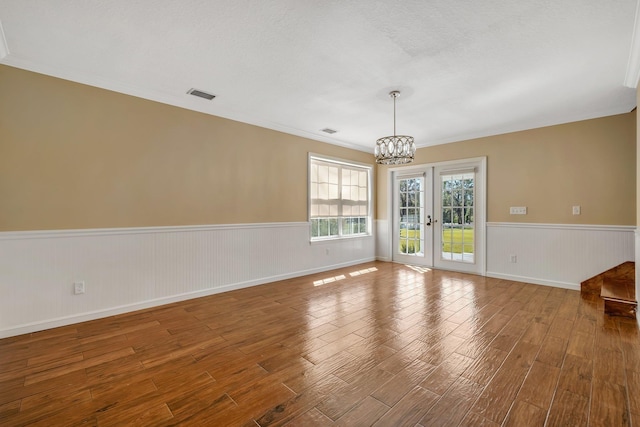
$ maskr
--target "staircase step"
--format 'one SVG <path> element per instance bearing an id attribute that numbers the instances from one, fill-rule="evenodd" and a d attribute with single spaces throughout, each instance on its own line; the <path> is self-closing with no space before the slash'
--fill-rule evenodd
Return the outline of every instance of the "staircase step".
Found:
<path id="1" fill-rule="evenodd" d="M 602 282 L 600 294 L 604 301 L 604 305 L 605 313 L 611 315 L 636 318 L 637 304 L 635 292 L 635 263 L 631 262 L 626 262 L 604 273 L 602 277 Z"/>
<path id="2" fill-rule="evenodd" d="M 581 283 L 581 293 L 591 294 L 600 296 L 604 276 L 604 272 L 582 282 Z"/>

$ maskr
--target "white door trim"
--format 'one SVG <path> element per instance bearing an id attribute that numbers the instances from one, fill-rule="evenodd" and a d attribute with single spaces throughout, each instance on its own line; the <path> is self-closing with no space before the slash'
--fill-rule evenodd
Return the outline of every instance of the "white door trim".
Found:
<path id="1" fill-rule="evenodd" d="M 487 211 L 487 157 L 479 157 L 446 161 L 421 164 L 417 164 L 406 166 L 391 167 L 387 169 L 387 218 L 390 226 L 388 228 L 387 251 L 392 257 L 393 251 L 393 209 L 394 173 L 409 173 L 413 170 L 429 168 L 444 167 L 467 164 L 477 162 L 479 168 L 477 176 L 479 186 L 483 189 L 479 198 L 481 205 L 476 208 L 476 213 L 481 215 L 476 225 L 476 231 L 481 242 L 477 245 L 478 255 L 477 261 L 478 269 L 477 274 L 484 276 L 486 275 L 486 256 L 487 248 L 486 233 Z"/>

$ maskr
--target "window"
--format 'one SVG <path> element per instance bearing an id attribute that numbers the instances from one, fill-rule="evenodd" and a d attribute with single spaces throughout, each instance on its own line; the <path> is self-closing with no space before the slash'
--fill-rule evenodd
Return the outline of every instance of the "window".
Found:
<path id="1" fill-rule="evenodd" d="M 309 160 L 309 218 L 311 225 L 311 240 L 346 237 L 370 234 L 370 189 L 371 167 L 347 162 L 310 155 Z"/>

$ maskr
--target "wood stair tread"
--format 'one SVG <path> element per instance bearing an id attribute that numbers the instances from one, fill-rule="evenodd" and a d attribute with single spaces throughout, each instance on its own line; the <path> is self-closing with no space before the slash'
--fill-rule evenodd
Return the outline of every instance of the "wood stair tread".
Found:
<path id="1" fill-rule="evenodd" d="M 604 312 L 609 315 L 636 318 L 637 304 L 635 290 L 635 263 L 629 261 L 612 268 L 581 283 L 581 292 L 586 295 L 599 295 L 604 301 Z"/>
<path id="2" fill-rule="evenodd" d="M 635 287 L 635 267 L 633 262 L 626 262 L 605 273 L 602 284 L 601 295 L 602 299 L 615 300 L 621 302 L 626 302 L 632 304 L 636 304 Z"/>
<path id="3" fill-rule="evenodd" d="M 601 297 L 604 301 L 604 310 L 606 314 L 631 318 L 636 318 L 637 305 L 635 291 L 635 263 L 631 262 L 626 262 L 604 273 L 602 278 Z"/>

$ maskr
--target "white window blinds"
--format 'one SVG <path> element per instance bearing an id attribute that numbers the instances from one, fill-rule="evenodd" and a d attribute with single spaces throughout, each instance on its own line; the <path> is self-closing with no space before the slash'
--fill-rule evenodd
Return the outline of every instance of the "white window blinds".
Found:
<path id="1" fill-rule="evenodd" d="M 312 238 L 337 237 L 358 234 L 369 234 L 370 222 L 370 167 L 310 156 L 309 167 L 309 217 L 312 227 Z"/>

